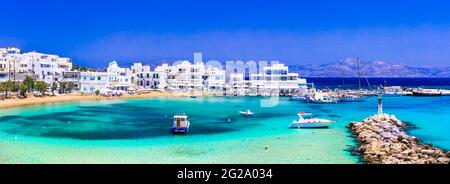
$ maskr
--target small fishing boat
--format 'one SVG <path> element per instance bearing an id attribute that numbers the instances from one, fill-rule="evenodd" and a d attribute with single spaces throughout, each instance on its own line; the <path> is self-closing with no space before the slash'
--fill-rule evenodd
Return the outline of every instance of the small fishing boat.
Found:
<path id="1" fill-rule="evenodd" d="M 413 90 L 413 96 L 441 96 L 442 94 L 442 92 L 437 90 L 431 89 L 422 89 L 420 88 L 416 90 Z"/>
<path id="2" fill-rule="evenodd" d="M 333 122 L 333 121 L 325 119 L 323 119 L 313 118 L 311 113 L 307 113 L 302 112 L 298 113 L 299 119 L 292 122 L 289 127 L 292 128 L 328 128 Z"/>
<path id="3" fill-rule="evenodd" d="M 247 111 L 239 111 L 240 115 L 245 116 L 252 116 L 254 113 L 249 110 L 245 110 Z"/>
<path id="4" fill-rule="evenodd" d="M 197 96 L 190 96 L 190 98 L 197 98 Z"/>
<path id="5" fill-rule="evenodd" d="M 183 113 L 179 113 L 179 114 L 174 115 L 174 119 L 172 129 L 171 127 L 172 133 L 177 134 L 183 134 L 188 133 L 189 129 L 190 123 L 188 120 L 188 116 L 187 115 Z"/>

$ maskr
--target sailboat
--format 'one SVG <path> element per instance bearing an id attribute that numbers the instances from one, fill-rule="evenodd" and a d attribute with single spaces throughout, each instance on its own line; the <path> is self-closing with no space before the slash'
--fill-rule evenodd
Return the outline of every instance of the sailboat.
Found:
<path id="1" fill-rule="evenodd" d="M 365 102 L 366 100 L 366 99 L 363 94 L 366 92 L 361 88 L 361 81 L 360 66 L 360 62 L 358 57 L 357 59 L 357 65 L 358 83 L 358 92 L 355 94 L 349 94 L 344 92 L 343 94 L 339 94 L 338 98 L 338 102 Z M 342 78 L 344 75 L 344 70 L 342 70 Z M 342 84 L 344 87 L 344 77 L 343 80 Z M 369 86 L 370 89 L 370 85 L 367 79 Z"/>

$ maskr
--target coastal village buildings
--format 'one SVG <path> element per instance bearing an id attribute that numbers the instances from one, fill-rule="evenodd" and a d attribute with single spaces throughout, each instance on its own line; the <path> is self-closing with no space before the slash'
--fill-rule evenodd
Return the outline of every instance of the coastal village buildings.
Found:
<path id="1" fill-rule="evenodd" d="M 7 80 L 16 81 L 21 81 L 27 76 L 31 76 L 39 81 L 44 81 L 47 83 L 51 83 L 55 81 L 61 81 L 64 73 L 72 70 L 72 63 L 70 59 L 66 58 L 60 57 L 56 55 L 45 54 L 34 52 L 21 53 L 21 50 L 16 48 L 2 48 L 0 51 L 0 82 L 9 81 Z"/>
<path id="2" fill-rule="evenodd" d="M 204 86 L 203 83 L 203 77 L 205 73 L 205 65 L 201 62 L 192 64 L 188 61 L 182 61 L 181 63 L 173 65 L 169 69 L 167 76 L 168 89 L 171 91 L 181 92 L 196 91 L 202 91 Z"/>
<path id="3" fill-rule="evenodd" d="M 257 91 L 258 95 L 265 95 L 263 96 L 269 95 L 274 92 L 279 93 L 279 92 L 284 93 L 290 93 L 294 92 L 301 87 L 306 87 L 306 79 L 299 79 L 298 73 L 288 73 L 288 67 L 283 64 L 274 64 L 272 65 L 263 67 L 263 71 L 258 74 L 252 74 L 250 78 L 250 82 L 251 86 L 250 87 L 251 91 Z"/>
<path id="4" fill-rule="evenodd" d="M 207 66 L 205 72 L 204 76 L 203 74 L 203 79 L 204 91 L 210 94 L 219 95 L 224 95 L 225 83 L 225 75 L 226 77 L 225 70 L 224 70 L 220 68 L 209 66 Z"/>
<path id="5" fill-rule="evenodd" d="M 171 65 L 167 64 L 163 64 L 158 66 L 152 71 L 150 67 L 141 63 L 135 63 L 129 67 L 120 67 L 116 61 L 110 62 L 106 70 L 96 72 L 92 71 L 86 72 L 72 71 L 72 61 L 68 58 L 63 58 L 56 55 L 45 54 L 34 52 L 22 53 L 18 48 L 0 48 L 0 82 L 11 80 L 22 81 L 26 76 L 30 76 L 39 81 L 43 81 L 49 84 L 56 82 L 70 82 L 73 86 L 75 90 L 84 93 L 94 93 L 97 91 L 130 91 L 161 90 L 176 93 L 201 93 L 211 95 L 226 95 L 241 96 L 248 95 L 252 96 L 261 95 L 265 96 L 272 95 L 279 93 L 284 94 L 289 94 L 306 87 L 306 80 L 299 77 L 297 73 L 289 73 L 288 67 L 282 64 L 273 64 L 269 66 L 265 66 L 262 70 L 255 74 L 245 74 L 236 72 L 229 74 L 228 81 L 226 78 L 227 74 L 223 68 L 206 65 L 202 62 L 191 63 L 188 61 L 178 61 Z"/>
<path id="6" fill-rule="evenodd" d="M 84 93 L 94 93 L 98 90 L 103 90 L 108 88 L 112 82 L 116 74 L 105 72 L 80 72 L 80 82 L 79 80 L 80 87 L 80 91 Z"/>

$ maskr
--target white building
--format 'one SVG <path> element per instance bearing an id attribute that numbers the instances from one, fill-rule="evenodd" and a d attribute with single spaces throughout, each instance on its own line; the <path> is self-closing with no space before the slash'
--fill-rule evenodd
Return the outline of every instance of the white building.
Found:
<path id="1" fill-rule="evenodd" d="M 115 74 L 111 76 L 112 78 L 111 82 L 114 84 L 121 85 L 126 85 L 131 86 L 132 82 L 132 76 L 130 68 L 123 68 L 119 67 L 116 61 L 112 61 L 111 63 L 110 61 L 108 68 L 107 67 L 107 72 L 110 73 Z"/>
<path id="2" fill-rule="evenodd" d="M 119 67 L 116 61 L 111 61 L 109 65 L 105 72 L 80 72 L 80 78 L 79 83 L 80 87 L 80 91 L 86 93 L 95 93 L 98 89 L 99 91 L 110 90 L 120 90 L 125 91 L 135 89 L 135 88 L 140 80 L 139 76 L 146 71 L 150 71 L 150 68 L 143 67 L 140 63 L 133 65 L 134 74 L 130 68 L 125 68 Z"/>
<path id="3" fill-rule="evenodd" d="M 85 93 L 89 93 L 93 94 L 94 93 L 98 90 L 100 91 L 108 89 L 111 83 L 115 78 L 116 74 L 112 73 L 104 72 L 80 72 L 80 82 L 79 80 L 80 87 L 80 91 Z"/>
<path id="4" fill-rule="evenodd" d="M 73 90 L 76 91 L 80 90 L 80 73 L 82 72 L 76 71 L 65 71 L 67 72 L 63 72 L 63 78 L 61 82 L 64 82 L 67 86 L 67 88 L 69 88 L 73 87 L 74 88 L 69 90 Z M 72 86 L 71 87 L 71 82 L 74 85 Z"/>
<path id="5" fill-rule="evenodd" d="M 132 76 L 131 79 L 133 84 L 139 88 L 137 89 L 158 89 L 159 87 L 159 73 L 155 72 L 156 71 L 151 71 L 150 66 L 142 65 L 142 63 L 134 63 L 131 67 L 131 72 Z"/>
<path id="6" fill-rule="evenodd" d="M 207 66 L 207 67 L 203 76 L 203 87 L 204 85 L 203 91 L 212 94 L 218 95 L 222 95 L 224 94 L 225 82 L 225 70 L 222 69 L 217 67 Z"/>
<path id="7" fill-rule="evenodd" d="M 167 83 L 169 91 L 175 91 L 180 92 L 185 91 L 203 91 L 203 77 L 205 73 L 205 65 L 201 62 L 192 64 L 188 61 L 181 61 L 174 65 L 169 67 L 164 71 L 168 72 L 167 74 Z"/>
<path id="8" fill-rule="evenodd" d="M 14 80 L 21 81 L 27 76 L 35 77 L 34 78 L 39 81 L 43 81 L 49 84 L 53 82 L 61 80 L 64 72 L 71 71 L 72 67 L 72 61 L 68 58 L 63 58 L 56 55 L 45 54 L 36 52 L 21 53 L 20 49 L 14 48 L 2 48 L 0 51 L 0 81 Z"/>
<path id="9" fill-rule="evenodd" d="M 251 74 L 250 79 L 250 85 L 251 83 L 250 89 L 253 91 L 257 91 L 258 95 L 270 95 L 274 93 L 279 93 L 286 94 L 295 92 L 301 88 L 306 87 L 306 80 L 299 78 L 298 73 L 288 73 L 288 67 L 283 64 L 272 64 L 274 65 L 264 67 L 262 72 L 258 74 Z"/>
<path id="10" fill-rule="evenodd" d="M 227 90 L 226 94 L 228 95 L 235 96 L 243 96 L 247 94 L 248 94 L 249 84 L 249 82 L 245 80 L 244 79 L 244 75 L 239 73 L 232 73 L 231 75 L 230 73 L 230 78 L 227 86 Z"/>

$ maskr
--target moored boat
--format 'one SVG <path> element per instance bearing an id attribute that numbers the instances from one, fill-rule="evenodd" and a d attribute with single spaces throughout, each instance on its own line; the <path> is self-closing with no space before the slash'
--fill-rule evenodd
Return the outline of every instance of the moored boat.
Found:
<path id="1" fill-rule="evenodd" d="M 188 117 L 187 115 L 183 113 L 178 113 L 180 114 L 176 114 L 174 117 L 173 125 L 171 129 L 172 131 L 172 133 L 179 134 L 183 134 L 188 133 L 190 125 L 190 122 L 188 121 Z"/>
<path id="2" fill-rule="evenodd" d="M 442 92 L 438 90 L 430 89 L 417 89 L 412 91 L 414 97 L 415 96 L 441 96 L 442 94 Z"/>
<path id="3" fill-rule="evenodd" d="M 401 86 L 385 86 L 383 91 L 383 96 L 386 97 L 398 97 L 403 95 L 404 93 L 404 92 Z"/>
<path id="4" fill-rule="evenodd" d="M 310 94 L 305 95 L 305 100 L 302 101 L 306 103 L 324 104 L 334 104 L 338 102 L 339 101 L 335 98 L 331 96 L 329 92 L 313 92 Z"/>
<path id="5" fill-rule="evenodd" d="M 441 91 L 441 95 L 444 96 L 450 96 L 450 90 L 439 90 Z"/>
<path id="6" fill-rule="evenodd" d="M 307 113 L 302 112 L 298 113 L 299 119 L 292 122 L 289 126 L 291 128 L 328 128 L 333 122 L 333 121 L 325 119 L 323 119 L 313 118 L 311 113 Z"/>
<path id="7" fill-rule="evenodd" d="M 244 111 L 239 111 L 240 115 L 245 116 L 253 116 L 254 113 L 252 111 L 248 110 Z"/>
<path id="8" fill-rule="evenodd" d="M 337 101 L 342 102 L 365 102 L 366 100 L 366 98 L 360 96 L 352 95 L 343 95 L 337 99 L 339 100 Z"/>
<path id="9" fill-rule="evenodd" d="M 306 100 L 305 96 L 297 95 L 292 95 L 290 99 L 292 101 L 302 101 Z"/>

